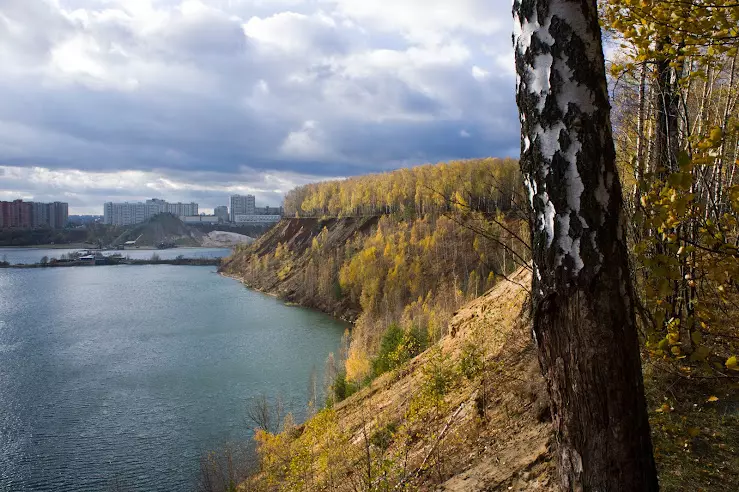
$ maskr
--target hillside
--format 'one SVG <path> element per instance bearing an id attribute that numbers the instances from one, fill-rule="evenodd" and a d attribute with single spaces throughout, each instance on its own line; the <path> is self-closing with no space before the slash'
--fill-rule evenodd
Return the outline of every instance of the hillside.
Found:
<path id="1" fill-rule="evenodd" d="M 305 217 L 328 216 L 337 217 L 399 214 L 406 217 L 448 212 L 461 206 L 480 212 L 492 213 L 518 208 L 523 186 L 517 160 L 486 158 L 423 165 L 391 172 L 354 177 L 342 180 L 313 183 L 295 188 L 286 195 L 284 204 L 286 216 Z"/>
<path id="2" fill-rule="evenodd" d="M 128 241 L 136 241 L 136 245 L 140 247 L 155 247 L 161 243 L 172 243 L 178 246 L 199 246 L 203 239 L 203 234 L 196 229 L 190 228 L 186 225 L 176 216 L 169 214 L 160 214 L 151 218 L 145 222 L 137 225 L 127 230 L 116 239 L 113 243 L 115 246 L 119 246 Z"/>
<path id="3" fill-rule="evenodd" d="M 287 301 L 314 308 L 355 323 L 344 369 L 350 381 L 360 382 L 383 369 L 372 367 L 372 360 L 379 348 L 382 337 L 393 326 L 413 334 L 417 346 L 406 355 L 411 356 L 427 345 L 440 339 L 446 332 L 448 322 L 455 310 L 496 283 L 500 275 L 517 267 L 512 254 L 494 242 L 479 240 L 473 231 L 447 216 L 430 216 L 406 218 L 385 215 L 378 217 L 351 217 L 327 219 L 305 218 L 285 219 L 252 245 L 238 248 L 221 268 L 222 273 L 238 278 L 250 287 L 274 294 Z M 496 232 L 503 241 L 511 243 L 502 230 Z M 510 227 L 520 227 L 520 221 L 511 218 Z M 521 246 L 519 255 L 526 255 Z"/>
<path id="4" fill-rule="evenodd" d="M 551 452 L 552 439 L 546 392 L 528 331 L 527 317 L 522 311 L 527 292 L 516 283 L 504 282 L 458 311 L 450 323 L 450 333 L 434 348 L 429 349 L 398 370 L 380 377 L 358 393 L 330 409 L 322 411 L 305 425 L 288 429 L 280 436 L 258 435 L 263 472 L 241 485 L 243 490 L 260 490 L 271 480 L 281 490 L 366 490 L 369 481 L 378 490 L 391 489 L 401 481 L 407 490 L 553 490 Z M 526 272 L 520 271 L 515 276 L 515 281 L 525 285 L 531 278 Z M 330 472 L 320 463 L 330 463 Z M 303 479 L 303 486 L 294 486 Z"/>
<path id="5" fill-rule="evenodd" d="M 222 272 L 240 279 L 249 287 L 266 292 L 275 294 L 286 301 L 321 310 L 336 317 L 355 322 L 360 313 L 360 307 L 346 298 L 326 293 L 312 287 L 319 278 L 304 283 L 307 275 L 303 272 L 310 272 L 316 268 L 313 259 L 309 253 L 314 239 L 318 238 L 325 229 L 326 251 L 335 251 L 357 235 L 364 235 L 375 228 L 378 221 L 377 216 L 367 218 L 319 219 L 312 218 L 296 219 L 284 219 L 259 239 L 250 247 L 237 249 L 234 255 L 224 261 Z M 289 265 L 277 261 L 266 264 L 279 251 L 287 248 L 293 259 Z"/>
<path id="6" fill-rule="evenodd" d="M 169 214 L 159 214 L 145 222 L 128 228 L 113 241 L 113 246 L 119 246 L 128 241 L 136 241 L 136 247 L 155 247 L 161 243 L 165 243 L 188 247 L 230 247 L 253 242 L 253 238 L 234 232 L 214 230 L 207 232 L 198 227 L 193 227 L 184 223 L 176 216 Z"/>

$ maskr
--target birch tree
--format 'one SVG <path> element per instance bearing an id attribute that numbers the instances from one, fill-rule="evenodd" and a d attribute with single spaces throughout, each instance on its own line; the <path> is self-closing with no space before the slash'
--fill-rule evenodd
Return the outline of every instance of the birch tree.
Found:
<path id="1" fill-rule="evenodd" d="M 532 287 L 533 335 L 537 344 L 541 368 L 548 385 L 559 454 L 558 465 L 563 490 L 649 491 L 658 489 L 644 393 L 632 291 L 624 233 L 622 193 L 615 162 L 605 70 L 596 0 L 514 0 L 513 5 L 517 95 L 521 124 L 521 167 L 531 206 L 530 222 L 534 265 Z"/>

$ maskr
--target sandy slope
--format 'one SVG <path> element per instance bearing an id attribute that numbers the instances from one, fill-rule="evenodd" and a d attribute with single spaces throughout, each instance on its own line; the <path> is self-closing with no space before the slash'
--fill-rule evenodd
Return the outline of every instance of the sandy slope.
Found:
<path id="1" fill-rule="evenodd" d="M 448 413 L 428 423 L 425 431 L 410 453 L 410 462 L 418 467 L 439 446 L 443 446 L 444 461 L 419 472 L 412 489 L 457 491 L 480 490 L 553 490 L 551 445 L 552 433 L 548 410 L 548 399 L 529 331 L 528 316 L 521 311 L 528 293 L 520 286 L 530 284 L 530 274 L 522 270 L 513 276 L 516 283 L 503 281 L 490 291 L 460 310 L 450 324 L 450 334 L 442 342 L 443 352 L 458 361 L 466 342 L 483 337 L 488 364 L 494 369 L 488 371 L 486 415 L 484 421 L 479 418 L 475 400 L 481 391 L 479 383 L 460 378 L 446 400 Z M 422 383 L 422 369 L 431 355 L 428 351 L 412 361 L 402 374 L 395 373 L 387 374 L 378 379 L 368 388 L 338 405 L 337 410 L 342 427 L 351 431 L 357 443 L 362 441 L 364 423 L 370 415 L 372 428 L 401 419 L 411 396 Z M 433 436 L 444 436 L 442 441 Z"/>
<path id="2" fill-rule="evenodd" d="M 229 247 L 241 244 L 251 244 L 255 239 L 245 235 L 224 231 L 213 231 L 204 236 L 201 243 L 201 246 L 206 247 Z"/>

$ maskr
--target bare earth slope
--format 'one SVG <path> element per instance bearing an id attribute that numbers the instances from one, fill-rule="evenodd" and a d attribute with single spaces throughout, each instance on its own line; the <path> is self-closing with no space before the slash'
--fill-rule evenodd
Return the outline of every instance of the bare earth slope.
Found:
<path id="1" fill-rule="evenodd" d="M 486 398 L 484 419 L 480 419 L 477 407 L 482 387 L 480 380 L 470 381 L 458 375 L 452 390 L 446 395 L 444 413 L 419 429 L 418 439 L 411 448 L 409 463 L 417 478 L 408 484 L 411 490 L 486 491 L 504 491 L 557 490 L 553 454 L 554 439 L 545 384 L 540 372 L 535 348 L 531 337 L 525 286 L 530 285 L 530 272 L 519 270 L 512 282 L 504 281 L 458 311 L 450 324 L 450 335 L 441 341 L 443 352 L 449 356 L 448 364 L 458 365 L 471 344 L 483 347 L 486 362 L 485 375 Z M 695 381 L 658 372 L 646 361 L 645 380 L 655 452 L 662 489 L 670 491 L 735 490 L 739 479 L 739 418 L 736 385 L 718 380 Z M 387 374 L 374 381 L 371 386 L 338 405 L 337 416 L 343 427 L 349 429 L 358 444 L 363 438 L 363 423 L 367 424 L 370 433 L 383 425 L 402 420 L 412 397 L 424 383 L 424 374 L 434 362 L 432 348 L 410 362 L 403 372 Z M 709 394 L 718 395 L 719 401 L 705 398 Z"/>
<path id="2" fill-rule="evenodd" d="M 527 316 L 521 310 L 528 293 L 520 286 L 510 282 L 503 282 L 459 311 L 451 323 L 451 334 L 441 342 L 443 357 L 448 357 L 447 363 L 457 365 L 471 342 L 485 350 L 485 398 L 481 405 L 482 384 L 480 378 L 470 380 L 458 374 L 446 395 L 440 411 L 426 418 L 410 431 L 416 434 L 407 450 L 408 472 L 406 486 L 411 490 L 440 490 L 457 491 L 480 490 L 553 490 L 551 455 L 551 426 L 548 415 L 548 400 L 528 328 Z M 440 354 L 431 348 L 413 360 L 401 370 L 386 374 L 372 382 L 370 386 L 335 407 L 340 428 L 351 436 L 350 441 L 361 447 L 366 437 L 393 423 L 401 424 L 428 375 L 427 369 Z M 531 278 L 527 272 L 520 271 L 515 276 L 516 282 L 526 286 Z M 352 490 L 356 483 L 347 479 L 345 490 Z M 485 417 L 480 416 L 480 406 L 485 409 Z"/>
<path id="3" fill-rule="evenodd" d="M 254 242 L 254 238 L 244 235 L 232 232 L 224 231 L 213 231 L 203 236 L 201 243 L 201 246 L 206 247 L 232 247 L 238 245 L 244 244 L 248 245 Z"/>

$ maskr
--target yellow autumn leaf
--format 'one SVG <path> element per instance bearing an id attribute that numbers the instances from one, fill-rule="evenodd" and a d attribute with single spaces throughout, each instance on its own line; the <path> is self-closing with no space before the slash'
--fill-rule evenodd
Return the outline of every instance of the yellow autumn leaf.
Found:
<path id="1" fill-rule="evenodd" d="M 728 359 L 727 360 L 725 364 L 727 368 L 727 369 L 737 371 L 739 371 L 739 363 L 736 356 L 733 356 Z"/>
<path id="2" fill-rule="evenodd" d="M 715 402 L 719 400 L 719 398 L 715 396 L 711 395 L 707 400 L 707 402 Z"/>
<path id="3" fill-rule="evenodd" d="M 661 413 L 669 413 L 671 410 L 670 404 L 664 403 L 661 407 L 656 410 L 656 412 Z"/>

